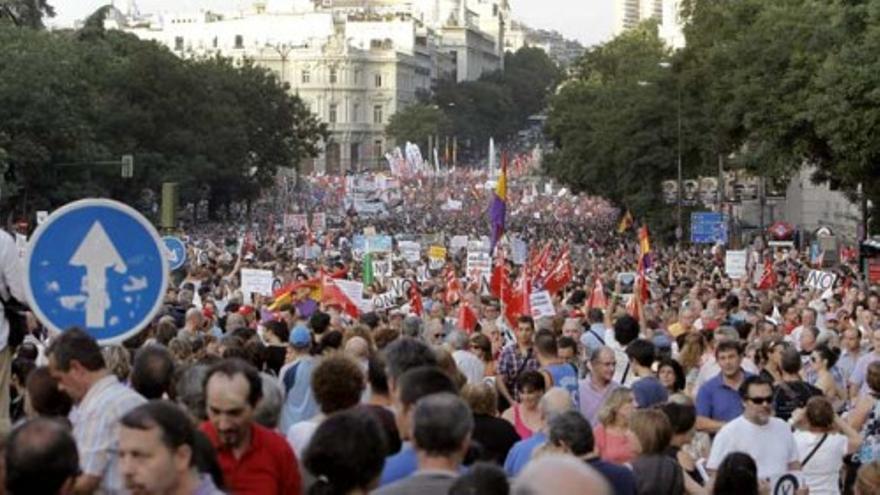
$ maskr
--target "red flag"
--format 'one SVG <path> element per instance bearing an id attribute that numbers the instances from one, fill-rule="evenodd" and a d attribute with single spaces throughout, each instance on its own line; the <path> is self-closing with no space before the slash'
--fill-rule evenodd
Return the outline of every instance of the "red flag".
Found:
<path id="1" fill-rule="evenodd" d="M 410 287 L 409 292 L 409 303 L 411 311 L 416 315 L 420 317 L 424 314 L 424 308 L 421 295 L 420 289 L 416 280 L 414 278 Z"/>
<path id="2" fill-rule="evenodd" d="M 760 280 L 757 288 L 760 290 L 767 290 L 776 286 L 778 282 L 776 273 L 773 267 L 773 263 L 772 259 L 768 258 L 765 262 L 764 266 L 764 270 Z"/>
<path id="3" fill-rule="evenodd" d="M 496 256 L 491 275 L 490 284 L 490 292 L 493 296 L 503 300 L 505 293 L 510 291 L 510 284 L 509 275 L 505 261 L 503 249 L 498 249 L 498 256 Z"/>
<path id="4" fill-rule="evenodd" d="M 593 289 L 587 302 L 587 310 L 593 309 L 595 308 L 604 310 L 607 306 L 607 298 L 604 292 L 604 288 L 601 277 L 596 276 Z"/>
<path id="5" fill-rule="evenodd" d="M 330 275 L 324 274 L 322 269 L 321 278 L 321 285 L 322 301 L 325 306 L 334 305 L 340 306 L 344 312 L 353 318 L 358 318 L 360 315 L 360 310 L 355 304 L 334 282 L 334 280 Z"/>
<path id="6" fill-rule="evenodd" d="M 562 290 L 573 278 L 573 272 L 570 259 L 569 247 L 566 245 L 561 252 L 559 257 L 544 282 L 544 288 L 552 295 Z"/>
<path id="7" fill-rule="evenodd" d="M 477 315 L 466 301 L 463 301 L 459 306 L 457 326 L 460 329 L 464 330 L 469 334 L 473 332 L 478 323 Z"/>
<path id="8" fill-rule="evenodd" d="M 532 272 L 537 276 L 539 276 L 543 267 L 546 263 L 550 255 L 551 244 L 552 243 L 548 241 L 543 249 L 533 258 L 529 260 L 529 264 L 532 268 Z"/>
<path id="9" fill-rule="evenodd" d="M 445 278 L 446 282 L 446 288 L 445 301 L 448 306 L 451 306 L 460 301 L 462 289 L 461 283 L 456 274 L 454 269 L 449 265 L 446 270 Z"/>
<path id="10" fill-rule="evenodd" d="M 790 274 L 789 282 L 791 290 L 797 290 L 797 288 L 799 284 L 799 280 L 797 271 L 792 271 Z"/>
<path id="11" fill-rule="evenodd" d="M 529 271 L 529 266 L 525 265 L 522 272 L 511 290 L 507 301 L 505 301 L 505 315 L 511 327 L 516 327 L 518 318 L 522 315 L 531 315 L 530 297 L 531 293 L 531 279 Z"/>

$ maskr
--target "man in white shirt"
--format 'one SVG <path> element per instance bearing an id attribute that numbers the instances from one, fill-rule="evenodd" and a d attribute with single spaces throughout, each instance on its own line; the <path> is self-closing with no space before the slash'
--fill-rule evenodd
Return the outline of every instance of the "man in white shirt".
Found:
<path id="1" fill-rule="evenodd" d="M 26 302 L 23 268 L 15 241 L 11 235 L 4 231 L 0 230 L 0 296 L 4 301 L 12 297 L 22 303 Z M 5 437 L 11 429 L 11 424 L 9 412 L 10 396 L 11 365 L 14 351 L 8 345 L 10 330 L 9 323 L 0 311 L 0 435 Z"/>
<path id="2" fill-rule="evenodd" d="M 724 426 L 715 437 L 706 467 L 713 476 L 726 456 L 733 452 L 742 452 L 752 456 L 757 466 L 759 479 L 764 480 L 774 479 L 788 472 L 800 469 L 799 455 L 795 441 L 789 425 L 783 420 L 772 416 L 773 384 L 767 379 L 760 376 L 749 376 L 740 387 L 740 394 L 744 403 L 744 411 L 742 415 Z"/>

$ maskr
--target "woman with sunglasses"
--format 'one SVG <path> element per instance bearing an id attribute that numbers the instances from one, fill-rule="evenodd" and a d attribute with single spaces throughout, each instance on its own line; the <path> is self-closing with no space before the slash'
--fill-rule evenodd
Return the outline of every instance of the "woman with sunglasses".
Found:
<path id="1" fill-rule="evenodd" d="M 822 391 L 825 397 L 833 404 L 836 411 L 840 411 L 844 404 L 846 397 L 846 392 L 843 386 L 843 380 L 838 370 L 834 367 L 840 355 L 840 351 L 829 347 L 823 344 L 817 347 L 813 352 L 810 357 L 813 368 L 816 373 L 816 382 L 812 384 Z"/>

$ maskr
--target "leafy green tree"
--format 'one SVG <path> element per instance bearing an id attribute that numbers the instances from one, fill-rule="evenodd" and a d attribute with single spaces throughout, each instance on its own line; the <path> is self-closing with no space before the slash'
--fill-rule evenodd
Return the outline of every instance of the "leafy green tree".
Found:
<path id="1" fill-rule="evenodd" d="M 35 29 L 40 29 L 44 27 L 43 20 L 44 17 L 54 17 L 55 13 L 54 9 L 47 0 L 0 0 L 0 23 L 7 22 L 19 27 L 25 27 Z"/>
<path id="2" fill-rule="evenodd" d="M 437 105 L 418 103 L 410 106 L 392 116 L 386 128 L 386 134 L 401 145 L 408 141 L 417 144 L 422 150 L 426 150 L 429 136 L 449 136 L 452 130 L 451 121 L 447 116 Z"/>

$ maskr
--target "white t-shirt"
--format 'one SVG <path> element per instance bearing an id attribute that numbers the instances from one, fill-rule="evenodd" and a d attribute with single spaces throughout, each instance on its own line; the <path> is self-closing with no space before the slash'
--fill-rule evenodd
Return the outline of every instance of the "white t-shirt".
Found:
<path id="1" fill-rule="evenodd" d="M 485 364 L 475 355 L 469 351 L 461 350 L 457 350 L 451 354 L 457 366 L 467 379 L 467 383 L 472 384 L 479 384 L 483 379 L 485 371 Z"/>
<path id="2" fill-rule="evenodd" d="M 846 454 L 848 443 L 844 435 L 837 433 L 831 433 L 803 468 L 802 472 L 811 495 L 839 495 L 839 473 L 843 463 L 843 458 Z M 807 431 L 796 431 L 794 437 L 799 455 L 799 460 L 802 462 L 818 443 L 822 437 L 822 433 L 815 433 Z"/>
<path id="3" fill-rule="evenodd" d="M 309 419 L 296 423 L 288 429 L 286 437 L 290 445 L 294 450 L 298 459 L 301 459 L 312 437 L 320 424 L 324 419 L 323 414 Z"/>
<path id="4" fill-rule="evenodd" d="M 758 470 L 759 479 L 773 479 L 788 472 L 788 463 L 800 461 L 794 438 L 789 425 L 779 418 L 771 417 L 766 425 L 756 425 L 741 415 L 724 426 L 715 437 L 706 467 L 711 470 L 717 470 L 720 465 L 727 455 L 734 452 L 742 452 L 748 454 L 755 460 Z"/>
<path id="5" fill-rule="evenodd" d="M 619 383 L 623 386 L 631 386 L 634 381 L 638 378 L 635 374 L 635 372 L 630 363 L 624 347 L 615 339 L 613 328 L 608 328 L 605 333 L 605 345 L 612 349 L 615 355 L 615 359 L 616 363 L 613 377 L 613 381 Z"/>

